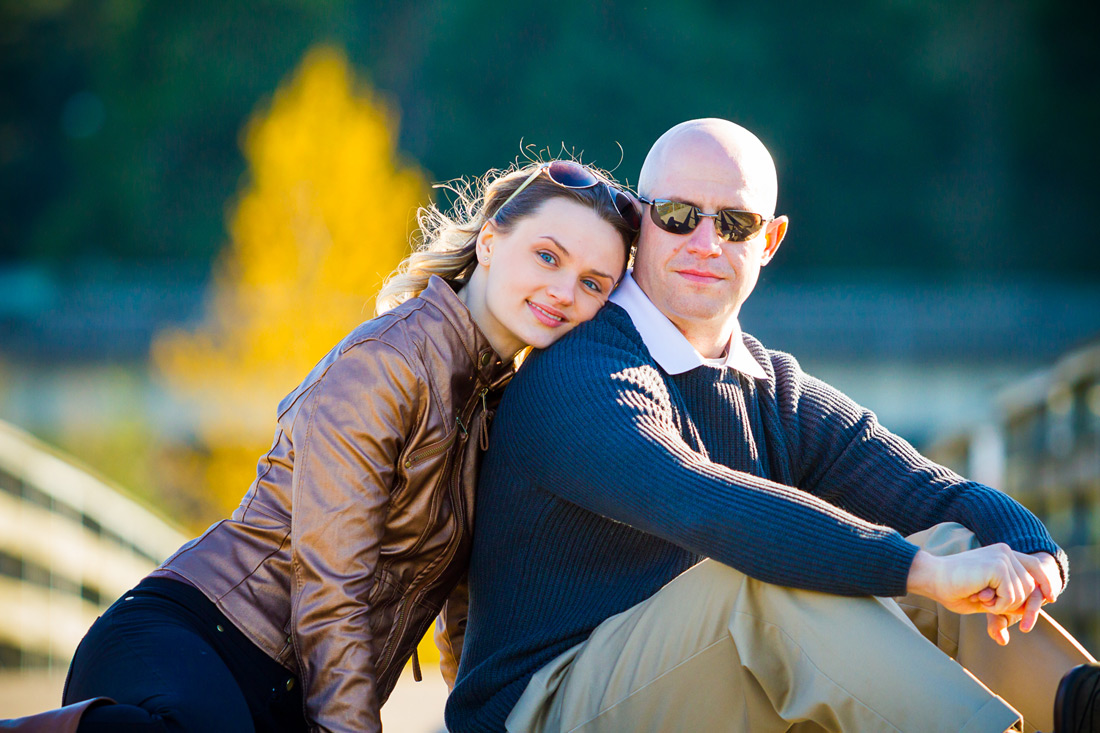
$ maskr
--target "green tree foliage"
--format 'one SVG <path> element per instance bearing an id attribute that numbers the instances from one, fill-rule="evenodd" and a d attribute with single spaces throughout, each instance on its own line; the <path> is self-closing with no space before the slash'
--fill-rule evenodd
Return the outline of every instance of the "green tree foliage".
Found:
<path id="1" fill-rule="evenodd" d="M 270 91 L 312 42 L 327 39 L 341 46 L 405 112 L 400 146 L 440 179 L 477 173 L 517 156 L 520 140 L 554 148 L 562 141 L 604 166 L 614 166 L 624 148 L 620 174 L 633 178 L 650 143 L 671 124 L 700 114 L 730 117 L 758 131 L 776 153 L 781 173 L 781 207 L 792 216 L 791 240 L 780 256 L 786 273 L 813 268 L 882 268 L 915 272 L 1042 272 L 1095 277 L 1100 270 L 1089 214 L 1100 189 L 1094 131 L 1100 127 L 1100 45 L 1093 42 L 1099 11 L 1093 3 L 1038 0 L 859 0 L 841 5 L 798 0 L 759 3 L 694 0 L 672 3 L 567 0 L 546 4 L 466 0 L 408 0 L 403 3 L 287 0 L 248 4 L 55 2 L 0 4 L 0 240 L 5 258 L 70 258 L 76 255 L 209 262 L 220 243 L 221 210 L 244 168 L 234 145 L 238 128 L 254 101 Z"/>
<path id="2" fill-rule="evenodd" d="M 0 259 L 31 258 L 51 260 L 94 259 L 211 261 L 223 242 L 223 210 L 245 168 L 238 151 L 238 133 L 257 101 L 269 95 L 317 38 L 333 35 L 343 24 L 339 3 L 268 0 L 255 3 L 174 3 L 96 0 L 0 2 L 0 211 Z"/>

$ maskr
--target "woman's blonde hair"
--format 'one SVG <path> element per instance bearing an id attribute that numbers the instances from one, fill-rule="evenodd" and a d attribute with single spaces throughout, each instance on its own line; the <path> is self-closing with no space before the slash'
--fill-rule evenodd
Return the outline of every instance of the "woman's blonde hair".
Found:
<path id="1" fill-rule="evenodd" d="M 415 248 L 388 277 L 376 300 L 376 314 L 382 314 L 425 290 L 431 275 L 438 275 L 454 287 L 465 282 L 476 267 L 476 240 L 484 224 L 491 219 L 500 231 L 507 233 L 523 218 L 533 213 L 546 201 L 553 198 L 564 198 L 584 205 L 613 226 L 622 238 L 628 261 L 637 232 L 623 219 L 607 186 L 600 184 L 587 188 L 574 189 L 560 186 L 541 173 L 509 202 L 509 198 L 543 162 L 536 162 L 522 167 L 514 166 L 504 170 L 492 170 L 473 180 L 459 179 L 440 186 L 449 191 L 454 200 L 446 213 L 434 203 L 419 209 L 417 217 L 419 228 L 414 236 Z M 593 169 L 598 176 L 614 184 L 614 179 L 604 172 Z"/>

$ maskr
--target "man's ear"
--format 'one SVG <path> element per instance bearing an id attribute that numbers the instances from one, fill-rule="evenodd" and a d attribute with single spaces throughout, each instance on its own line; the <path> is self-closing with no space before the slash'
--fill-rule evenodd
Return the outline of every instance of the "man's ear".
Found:
<path id="1" fill-rule="evenodd" d="M 497 231 L 496 226 L 492 220 L 488 220 L 482 227 L 478 234 L 475 247 L 478 263 L 486 267 L 490 265 L 492 257 L 492 251 Z"/>
<path id="2" fill-rule="evenodd" d="M 767 265 L 775 255 L 785 237 L 788 226 L 788 219 L 786 215 L 777 217 L 767 224 L 765 235 L 766 243 L 762 258 L 762 265 Z"/>

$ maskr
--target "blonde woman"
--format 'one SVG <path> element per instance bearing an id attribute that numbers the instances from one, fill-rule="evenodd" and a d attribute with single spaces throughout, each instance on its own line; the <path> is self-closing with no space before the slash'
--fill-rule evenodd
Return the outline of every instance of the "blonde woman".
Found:
<path id="1" fill-rule="evenodd" d="M 393 274 L 379 296 L 379 314 L 343 339 L 279 405 L 276 435 L 237 511 L 186 545 L 116 603 L 92 626 L 74 657 L 64 698 L 70 729 L 100 731 L 380 730 L 379 711 L 419 641 L 464 577 L 468 558 L 477 457 L 487 438 L 490 408 L 512 373 L 514 357 L 527 346 L 545 347 L 597 312 L 622 276 L 639 223 L 639 204 L 605 176 L 576 162 L 558 160 L 493 174 L 458 190 L 458 203 L 449 216 L 433 206 L 421 212 L 422 245 Z M 458 659 L 461 635 L 443 635 L 443 650 Z"/>

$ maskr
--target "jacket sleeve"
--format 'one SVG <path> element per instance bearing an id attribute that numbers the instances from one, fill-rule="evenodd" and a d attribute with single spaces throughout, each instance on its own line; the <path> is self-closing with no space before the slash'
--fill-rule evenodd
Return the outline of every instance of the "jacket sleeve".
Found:
<path id="1" fill-rule="evenodd" d="M 380 726 L 368 602 L 374 581 L 391 489 L 395 480 L 395 462 L 418 420 L 423 382 L 401 352 L 379 341 L 369 340 L 347 345 L 306 394 L 290 429 L 295 454 L 292 483 L 292 640 L 300 664 L 306 711 L 311 724 L 324 731 L 379 731 Z"/>
<path id="2" fill-rule="evenodd" d="M 434 640 L 440 652 L 440 670 L 449 690 L 453 690 L 461 657 L 468 613 L 469 601 L 468 579 L 463 578 L 449 597 L 436 621 Z"/>

